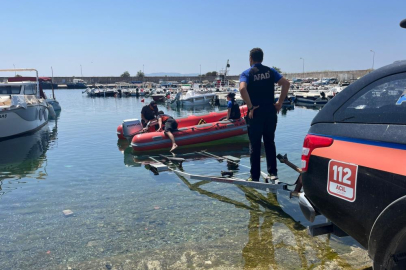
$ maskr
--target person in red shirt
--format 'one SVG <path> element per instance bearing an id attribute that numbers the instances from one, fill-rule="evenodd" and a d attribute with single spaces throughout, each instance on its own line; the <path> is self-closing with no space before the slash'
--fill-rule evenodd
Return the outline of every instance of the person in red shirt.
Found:
<path id="1" fill-rule="evenodd" d="M 170 139 L 172 143 L 172 147 L 170 151 L 172 152 L 174 150 L 179 146 L 176 144 L 174 136 L 172 132 L 176 130 L 177 130 L 178 125 L 175 119 L 172 117 L 168 115 L 164 114 L 164 112 L 163 111 L 159 111 L 158 114 L 158 119 L 159 129 L 157 130 L 158 132 L 162 131 L 162 126 L 164 123 L 164 132 Z"/>

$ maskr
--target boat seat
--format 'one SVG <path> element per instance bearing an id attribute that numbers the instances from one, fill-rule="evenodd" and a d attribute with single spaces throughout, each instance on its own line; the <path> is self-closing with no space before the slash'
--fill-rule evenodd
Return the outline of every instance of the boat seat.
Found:
<path id="1" fill-rule="evenodd" d="M 7 106 L 7 107 L 11 106 L 11 100 L 9 96 L 4 96 L 6 97 L 0 97 L 0 106 Z"/>

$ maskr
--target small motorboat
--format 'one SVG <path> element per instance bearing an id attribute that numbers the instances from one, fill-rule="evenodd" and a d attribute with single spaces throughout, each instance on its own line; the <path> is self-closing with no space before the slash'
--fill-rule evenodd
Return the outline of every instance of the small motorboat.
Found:
<path id="1" fill-rule="evenodd" d="M 321 90 L 311 90 L 308 92 L 295 92 L 296 102 L 303 104 L 322 105 L 326 104 L 329 100 L 330 99 L 326 97 L 325 91 Z"/>
<path id="2" fill-rule="evenodd" d="M 238 120 L 228 121 L 229 120 L 222 121 L 221 119 L 227 117 L 227 111 L 222 111 L 220 112 L 212 112 L 205 115 L 191 115 L 187 117 L 176 119 L 179 129 L 173 132 L 178 146 L 193 145 L 232 137 L 247 134 L 247 127 L 243 118 Z M 131 140 L 131 146 L 134 151 L 145 151 L 156 150 L 166 148 L 170 148 L 172 144 L 169 138 L 162 132 L 156 132 L 154 123 L 150 123 L 149 132 L 142 133 L 142 127 L 141 122 L 137 119 L 124 120 L 124 121 L 117 129 L 117 135 L 119 139 L 124 139 Z M 240 109 L 242 115 L 247 114 L 247 106 L 241 106 Z"/>
<path id="3" fill-rule="evenodd" d="M 165 91 L 166 90 L 160 89 L 156 89 L 151 95 L 151 96 L 155 102 L 164 102 L 166 100 L 167 94 Z"/>
<path id="4" fill-rule="evenodd" d="M 178 101 L 180 105 L 187 106 L 210 104 L 217 97 L 216 93 L 207 93 L 203 94 L 199 93 L 196 93 L 195 90 L 189 90 L 185 95 L 181 95 Z"/>

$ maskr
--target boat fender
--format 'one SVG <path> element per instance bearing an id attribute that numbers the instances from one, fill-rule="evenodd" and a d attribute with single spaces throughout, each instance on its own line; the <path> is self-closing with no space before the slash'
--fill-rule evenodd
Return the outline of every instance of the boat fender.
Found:
<path id="1" fill-rule="evenodd" d="M 50 104 L 49 103 L 47 108 L 49 112 L 48 117 L 50 119 L 55 119 L 56 115 L 56 114 L 52 105 Z"/>

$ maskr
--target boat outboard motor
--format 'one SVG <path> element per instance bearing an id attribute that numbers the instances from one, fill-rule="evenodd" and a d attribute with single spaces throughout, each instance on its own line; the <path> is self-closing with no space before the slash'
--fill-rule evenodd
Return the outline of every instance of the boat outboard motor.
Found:
<path id="1" fill-rule="evenodd" d="M 175 98 L 171 100 L 171 104 L 172 104 L 179 101 L 180 100 L 181 92 L 178 92 L 175 97 Z"/>
<path id="2" fill-rule="evenodd" d="M 123 128 L 123 136 L 128 139 L 131 139 L 133 136 L 142 131 L 143 127 L 139 119 L 127 119 L 127 120 L 123 120 L 122 126 Z"/>

